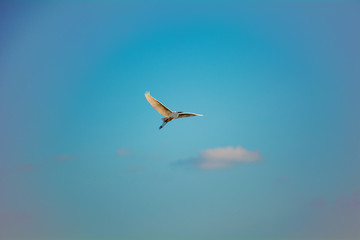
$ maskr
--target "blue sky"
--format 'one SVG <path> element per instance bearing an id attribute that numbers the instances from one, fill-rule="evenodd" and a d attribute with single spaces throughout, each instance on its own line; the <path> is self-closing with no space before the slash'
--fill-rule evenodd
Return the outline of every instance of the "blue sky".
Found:
<path id="1" fill-rule="evenodd" d="M 360 119 L 359 103 L 360 55 L 359 1 L 326 1 L 216 2 L 167 2 L 75 1 L 41 1 L 15 2 L 5 1 L 0 4 L 0 235 L 1 239 L 138 239 L 265 239 L 358 239 L 360 219 L 359 151 Z M 145 91 L 151 91 L 152 95 L 173 110 L 201 113 L 206 116 L 175 120 L 160 131 L 161 117 L 144 98 Z"/>

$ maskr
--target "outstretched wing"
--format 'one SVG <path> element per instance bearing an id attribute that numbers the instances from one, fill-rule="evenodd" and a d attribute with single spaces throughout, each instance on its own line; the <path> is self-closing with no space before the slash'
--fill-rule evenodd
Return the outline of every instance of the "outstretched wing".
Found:
<path id="1" fill-rule="evenodd" d="M 188 113 L 179 113 L 178 118 L 190 117 L 195 116 L 204 116 L 202 114 Z"/>
<path id="2" fill-rule="evenodd" d="M 145 96 L 147 100 L 151 105 L 156 110 L 162 115 L 165 117 L 167 117 L 173 112 L 170 110 L 166 107 L 160 102 L 151 96 L 149 92 L 147 92 L 146 91 Z"/>

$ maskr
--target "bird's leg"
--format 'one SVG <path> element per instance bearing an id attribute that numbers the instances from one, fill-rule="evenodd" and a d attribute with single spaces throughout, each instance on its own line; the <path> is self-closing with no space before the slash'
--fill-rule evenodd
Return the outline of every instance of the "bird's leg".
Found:
<path id="1" fill-rule="evenodd" d="M 162 122 L 164 123 L 158 128 L 161 129 L 167 124 L 167 121 Z"/>

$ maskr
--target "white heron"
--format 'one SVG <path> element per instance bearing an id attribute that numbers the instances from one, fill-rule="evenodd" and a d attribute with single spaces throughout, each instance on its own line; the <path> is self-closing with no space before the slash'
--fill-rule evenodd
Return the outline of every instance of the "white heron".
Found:
<path id="1" fill-rule="evenodd" d="M 175 119 L 187 117 L 198 116 L 203 116 L 202 114 L 188 113 L 172 111 L 166 107 L 160 102 L 154 98 L 150 95 L 150 92 L 146 92 L 145 95 L 145 96 L 147 100 L 155 110 L 157 110 L 160 114 L 164 116 L 164 118 L 162 118 L 163 122 L 163 124 L 158 128 L 161 129 L 169 122 Z"/>

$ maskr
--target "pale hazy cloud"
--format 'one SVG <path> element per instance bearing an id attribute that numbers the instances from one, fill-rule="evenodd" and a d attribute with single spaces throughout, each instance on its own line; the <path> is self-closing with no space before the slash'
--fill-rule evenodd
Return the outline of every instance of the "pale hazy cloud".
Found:
<path id="1" fill-rule="evenodd" d="M 53 159 L 54 161 L 59 162 L 63 162 L 73 160 L 81 160 L 81 158 L 80 157 L 69 154 L 62 154 L 55 156 Z"/>
<path id="2" fill-rule="evenodd" d="M 276 183 L 287 183 L 291 181 L 291 177 L 287 176 L 281 176 L 275 179 Z"/>
<path id="3" fill-rule="evenodd" d="M 17 167 L 17 170 L 23 172 L 25 172 L 30 171 L 34 169 L 34 165 L 31 163 L 26 163 L 28 164 L 23 164 Z"/>
<path id="4" fill-rule="evenodd" d="M 197 168 L 205 169 L 209 169 L 226 168 L 234 166 L 234 164 L 239 163 L 246 163 L 259 161 L 262 158 L 260 153 L 256 151 L 251 151 L 246 149 L 241 146 L 234 147 L 228 146 L 230 147 L 208 149 L 201 151 L 198 158 L 194 158 L 185 160 L 181 160 L 176 163 L 182 165 L 195 164 Z"/>
<path id="5" fill-rule="evenodd" d="M 151 159 L 157 159 L 161 157 L 162 157 L 162 155 L 158 153 L 150 153 L 152 154 L 148 154 L 147 157 Z"/>
<path id="6" fill-rule="evenodd" d="M 350 194 L 338 196 L 335 200 L 331 201 L 330 200 L 326 200 L 323 198 L 318 198 L 310 202 L 310 205 L 316 207 L 320 207 L 324 206 L 328 204 L 330 208 L 331 207 L 335 209 L 340 209 L 344 210 L 347 209 L 351 211 L 354 209 L 356 209 L 360 210 L 360 189 L 359 189 Z"/>
<path id="7" fill-rule="evenodd" d="M 360 220 L 360 191 L 359 189 L 354 192 L 339 196 L 338 198 L 317 198 L 310 202 L 307 216 L 308 218 L 304 221 L 308 224 L 307 228 L 310 234 L 317 236 L 321 235 L 323 239 L 360 239 L 360 230 L 359 226 Z"/>
<path id="8" fill-rule="evenodd" d="M 0 239 L 17 239 L 13 237 L 21 234 L 21 233 L 27 230 L 29 230 L 28 225 L 32 222 L 33 218 L 32 214 L 27 212 L 17 212 L 19 213 L 8 211 L 4 211 L 6 212 L 0 212 Z"/>
<path id="9" fill-rule="evenodd" d="M 65 161 L 71 159 L 71 156 L 68 154 L 62 154 L 57 156 L 53 159 L 56 161 Z"/>
<path id="10" fill-rule="evenodd" d="M 122 157 L 131 155 L 131 152 L 128 150 L 124 148 L 121 148 L 117 150 L 117 155 Z"/>
<path id="11" fill-rule="evenodd" d="M 0 183 L 7 177 L 12 175 L 15 174 L 23 174 L 32 172 L 32 171 L 40 169 L 43 166 L 36 164 L 38 165 L 36 165 L 32 163 L 25 163 L 12 167 L 9 168 L 0 166 Z"/>
<path id="12" fill-rule="evenodd" d="M 339 206 L 343 208 L 349 208 L 347 209 L 358 208 L 360 211 L 360 189 L 358 189 L 350 195 L 346 196 L 346 195 L 339 196 L 336 201 L 337 206 Z"/>
<path id="13" fill-rule="evenodd" d="M 327 203 L 326 200 L 322 198 L 317 198 L 319 199 L 316 199 L 310 202 L 310 205 L 317 208 L 324 207 L 328 204 Z"/>
<path id="14" fill-rule="evenodd" d="M 138 172 L 143 170 L 146 169 L 146 166 L 142 165 L 130 165 L 132 166 L 128 166 L 126 170 L 128 172 Z"/>

